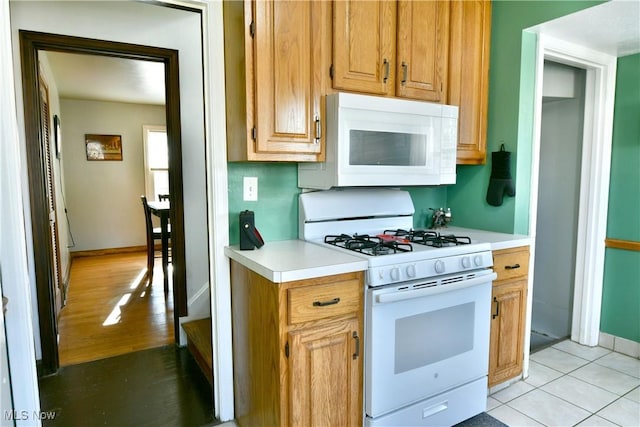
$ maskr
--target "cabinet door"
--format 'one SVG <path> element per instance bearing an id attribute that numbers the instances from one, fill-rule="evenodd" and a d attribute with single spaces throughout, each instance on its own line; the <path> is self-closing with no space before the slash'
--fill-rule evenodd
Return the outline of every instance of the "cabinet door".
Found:
<path id="1" fill-rule="evenodd" d="M 289 361 L 290 384 L 289 403 L 289 425 L 300 426 L 362 426 L 362 357 L 360 353 L 360 341 L 361 332 L 358 321 L 354 319 L 341 321 L 289 333 L 290 352 Z"/>
<path id="2" fill-rule="evenodd" d="M 492 314 L 489 363 L 489 387 L 519 375 L 522 371 L 526 300 L 527 279 L 521 279 L 516 281 L 494 284 L 492 296 L 493 303 Z"/>
<path id="3" fill-rule="evenodd" d="M 448 96 L 448 104 L 459 106 L 459 118 L 457 164 L 484 164 L 486 160 L 486 144 L 489 66 L 490 31 L 491 23 L 491 0 L 451 0 L 450 23 L 450 38 Z"/>
<path id="4" fill-rule="evenodd" d="M 436 102 L 444 102 L 446 95 L 446 87 L 448 60 L 449 18 L 449 1 L 422 1 L 400 0 L 397 6 L 398 19 L 397 28 L 397 61 L 396 96 Z"/>
<path id="5" fill-rule="evenodd" d="M 395 2 L 382 0 L 378 1 L 343 0 L 334 2 L 333 51 L 333 88 L 338 89 L 384 95 L 393 94 L 395 77 L 395 55 L 396 9 Z"/>
<path id="6" fill-rule="evenodd" d="M 323 153 L 322 129 L 324 114 L 324 101 L 322 96 L 325 90 L 322 69 L 326 67 L 322 60 L 328 61 L 329 43 L 325 38 L 330 35 L 330 5 L 326 2 L 279 1 L 259 1 L 253 3 L 255 32 L 254 39 L 254 86 L 255 96 L 254 113 L 256 133 L 256 152 L 265 156 L 256 160 L 269 160 L 268 154 L 279 153 L 302 153 L 319 155 Z M 279 160 L 288 160 L 281 155 Z M 312 160 L 323 160 L 317 157 Z"/>

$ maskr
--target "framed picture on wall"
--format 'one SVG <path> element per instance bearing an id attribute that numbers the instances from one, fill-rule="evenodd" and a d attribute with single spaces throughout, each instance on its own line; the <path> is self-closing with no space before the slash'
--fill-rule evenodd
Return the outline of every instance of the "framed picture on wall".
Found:
<path id="1" fill-rule="evenodd" d="M 122 161 L 122 146 L 121 135 L 111 135 L 89 134 L 85 134 L 86 154 L 88 161 L 111 161 L 113 160 Z"/>

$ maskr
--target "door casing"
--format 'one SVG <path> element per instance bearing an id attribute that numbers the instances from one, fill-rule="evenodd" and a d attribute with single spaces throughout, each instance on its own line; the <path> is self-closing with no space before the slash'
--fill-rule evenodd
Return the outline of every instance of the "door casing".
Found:
<path id="1" fill-rule="evenodd" d="M 59 367 L 56 320 L 55 316 L 51 238 L 45 187 L 44 155 L 40 135 L 40 124 L 38 82 L 39 75 L 38 50 L 108 56 L 127 59 L 143 60 L 163 63 L 165 67 L 166 122 L 169 151 L 169 184 L 171 196 L 172 250 L 175 342 L 179 342 L 179 317 L 187 315 L 186 275 L 182 175 L 182 159 L 178 59 L 178 51 L 170 49 L 22 30 L 19 32 L 22 72 L 22 81 L 24 102 L 25 134 L 28 171 L 29 195 L 33 241 L 34 263 L 42 356 L 39 367 L 41 375 L 55 372 Z"/>
<path id="2" fill-rule="evenodd" d="M 543 71 L 545 59 L 586 70 L 585 103 L 580 185 L 578 229 L 576 253 L 575 279 L 571 339 L 583 345 L 593 346 L 598 345 L 603 283 L 606 229 L 607 221 L 613 121 L 617 58 L 613 56 L 545 35 L 539 34 L 536 58 L 536 93 L 535 97 L 532 156 L 529 229 L 532 237 L 532 263 L 535 262 L 535 232 L 537 223 L 538 191 L 542 101 Z M 527 331 L 531 328 L 532 291 L 528 294 Z M 529 334 L 525 334 L 525 377 L 528 370 Z M 529 275 L 529 289 L 533 284 L 533 274 Z"/>

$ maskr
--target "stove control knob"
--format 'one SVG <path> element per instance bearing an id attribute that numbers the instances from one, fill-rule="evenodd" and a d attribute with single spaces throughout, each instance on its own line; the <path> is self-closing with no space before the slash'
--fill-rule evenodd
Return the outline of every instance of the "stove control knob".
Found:
<path id="1" fill-rule="evenodd" d="M 445 272 L 445 264 L 443 261 L 439 260 L 437 260 L 434 265 L 435 272 L 439 274 L 441 274 Z"/>
<path id="2" fill-rule="evenodd" d="M 408 278 L 415 278 L 416 276 L 416 268 L 415 264 L 410 264 L 412 265 L 407 266 L 406 271 Z"/>
<path id="3" fill-rule="evenodd" d="M 467 256 L 464 256 L 461 260 L 462 267 L 466 269 L 470 268 L 471 266 L 471 258 Z"/>
<path id="4" fill-rule="evenodd" d="M 397 267 L 393 267 L 390 272 L 390 276 L 392 281 L 398 281 L 400 278 L 400 269 Z"/>
<path id="5" fill-rule="evenodd" d="M 483 259 L 481 255 L 476 255 L 474 258 L 474 263 L 476 267 L 479 267 L 483 265 Z"/>
<path id="6" fill-rule="evenodd" d="M 378 272 L 378 276 L 379 280 L 383 280 L 384 278 L 384 271 L 383 269 L 379 269 Z"/>

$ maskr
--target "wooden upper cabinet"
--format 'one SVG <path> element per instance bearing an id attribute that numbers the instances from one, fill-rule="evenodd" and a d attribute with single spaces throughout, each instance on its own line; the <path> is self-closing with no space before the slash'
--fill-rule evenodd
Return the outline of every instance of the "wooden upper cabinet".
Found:
<path id="1" fill-rule="evenodd" d="M 491 21 L 491 0 L 451 0 L 450 11 L 450 42 L 448 90 L 448 104 L 459 106 L 459 118 L 457 160 L 457 164 L 484 164 L 486 160 L 486 145 L 489 69 L 489 60 Z"/>
<path id="2" fill-rule="evenodd" d="M 227 95 L 227 114 L 228 160 L 324 161 L 325 108 L 324 97 L 329 83 L 325 71 L 330 61 L 331 31 L 331 3 L 322 1 L 248 1 L 243 2 L 224 2 L 226 75 Z"/>
<path id="3" fill-rule="evenodd" d="M 397 25 L 396 96 L 436 102 L 445 102 L 446 92 L 448 47 L 449 37 L 449 1 L 420 1 L 400 0 L 397 4 Z"/>
<path id="4" fill-rule="evenodd" d="M 333 41 L 333 88 L 381 95 L 393 95 L 395 86 L 396 6 L 394 1 L 377 1 L 341 0 L 334 2 Z"/>
<path id="5" fill-rule="evenodd" d="M 447 72 L 449 1 L 391 1 L 387 0 L 373 1 L 334 1 L 333 89 L 343 90 L 388 96 L 395 96 L 437 102 L 445 102 Z"/>

